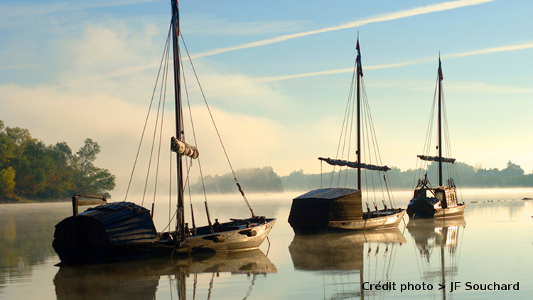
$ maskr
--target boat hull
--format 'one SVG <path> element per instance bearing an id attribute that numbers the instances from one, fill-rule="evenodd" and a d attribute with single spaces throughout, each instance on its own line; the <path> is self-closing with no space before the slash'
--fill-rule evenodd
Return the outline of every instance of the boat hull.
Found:
<path id="1" fill-rule="evenodd" d="M 434 218 L 442 218 L 455 217 L 464 215 L 464 211 L 466 206 L 467 205 L 463 203 L 456 206 L 446 208 L 442 208 L 436 209 L 435 213 Z"/>
<path id="2" fill-rule="evenodd" d="M 347 221 L 330 221 L 327 227 L 335 230 L 369 230 L 382 229 L 393 228 L 397 227 L 403 218 L 405 211 L 404 209 L 394 210 L 394 213 L 391 209 L 391 214 L 380 216 L 359 220 L 346 222 Z"/>
<path id="3" fill-rule="evenodd" d="M 232 224 L 232 227 L 238 227 L 231 230 L 215 232 L 216 233 L 202 234 L 196 235 L 185 238 L 176 249 L 176 253 L 203 252 L 221 252 L 242 251 L 256 249 L 261 245 L 276 222 L 276 219 L 266 219 L 264 223 L 252 224 L 247 226 L 245 222 L 239 226 L 234 226 L 237 224 Z M 230 223 L 222 224 L 222 226 L 229 224 Z"/>
<path id="4" fill-rule="evenodd" d="M 185 237 L 178 240 L 176 232 L 157 233 L 150 214 L 148 210 L 133 203 L 125 202 L 117 202 L 99 206 L 88 210 L 77 216 L 68 217 L 56 225 L 54 236 L 53 246 L 63 264 L 88 264 L 115 261 L 143 259 L 158 257 L 171 257 L 174 253 L 206 252 L 224 252 L 257 249 L 265 239 L 277 220 L 273 218 L 258 217 L 234 220 L 220 224 L 216 222 L 211 226 L 203 226 L 192 231 L 197 235 Z"/>
<path id="5" fill-rule="evenodd" d="M 58 255 L 62 263 L 72 264 L 87 263 L 99 263 L 107 261 L 151 258 L 158 255 L 170 255 L 168 248 L 161 244 L 150 214 L 148 210 L 133 203 L 125 202 L 115 202 L 95 207 L 75 216 L 68 217 L 56 225 L 52 246 Z"/>
<path id="6" fill-rule="evenodd" d="M 294 231 L 297 234 L 351 230 L 368 230 L 383 229 L 397 227 L 401 221 L 405 213 L 405 209 L 387 209 L 371 212 L 363 213 L 362 209 L 361 190 L 342 188 L 325 188 L 311 191 L 294 199 L 291 207 L 291 211 L 288 220 Z"/>
<path id="7" fill-rule="evenodd" d="M 463 215 L 465 210 L 466 204 L 459 204 L 445 208 L 439 207 L 435 207 L 433 204 L 425 202 L 422 200 L 419 201 L 411 202 L 407 209 L 407 213 L 410 219 L 416 219 L 439 218 L 448 218 L 455 217 Z"/>

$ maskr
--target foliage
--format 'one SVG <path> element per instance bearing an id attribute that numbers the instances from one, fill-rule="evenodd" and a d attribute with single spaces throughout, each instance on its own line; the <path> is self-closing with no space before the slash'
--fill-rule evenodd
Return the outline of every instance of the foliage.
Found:
<path id="1" fill-rule="evenodd" d="M 101 194 L 108 190 L 112 190 L 115 186 L 114 179 L 115 181 L 115 176 L 111 174 L 108 170 L 95 167 L 93 163 L 100 151 L 100 146 L 89 138 L 87 138 L 83 147 L 73 156 L 71 165 L 74 170 L 73 182 L 79 193 L 92 194 Z"/>
<path id="2" fill-rule="evenodd" d="M 444 164 L 443 169 L 443 184 L 446 184 L 447 178 L 454 178 L 454 181 L 461 187 L 533 187 L 533 174 L 524 175 L 523 169 L 519 166 L 509 161 L 506 168 L 500 171 L 497 169 L 480 169 L 476 170 L 470 165 L 460 162 L 453 164 Z M 324 187 L 356 187 L 357 181 L 356 170 L 351 169 L 347 171 L 318 174 L 304 174 L 302 170 L 292 172 L 289 176 L 280 177 L 286 190 L 309 190 Z M 417 180 L 426 174 L 431 182 L 437 185 L 438 162 L 432 162 L 427 169 L 421 169 L 402 171 L 400 169 L 393 167 L 387 173 L 387 180 L 389 187 L 397 189 L 410 189 L 414 188 Z M 379 176 L 377 172 L 366 172 L 362 171 L 362 185 L 375 184 L 382 180 Z"/>
<path id="3" fill-rule="evenodd" d="M 353 169 L 317 174 L 305 174 L 303 170 L 294 171 L 287 176 L 279 177 L 270 166 L 264 168 L 257 168 L 237 170 L 236 175 L 245 192 L 281 192 L 285 190 L 309 190 L 328 187 L 357 187 L 357 172 Z M 443 185 L 448 178 L 453 178 L 459 187 L 533 187 L 533 174 L 525 175 L 521 167 L 509 161 L 506 169 L 501 170 L 495 169 L 477 169 L 465 163 L 443 164 Z M 435 186 L 437 183 L 438 162 L 433 162 L 425 169 L 409 169 L 405 171 L 393 167 L 387 173 L 386 179 L 389 187 L 396 189 L 413 189 L 418 179 L 427 175 L 429 179 Z M 206 176 L 203 181 L 206 193 L 229 193 L 237 191 L 233 175 L 229 173 L 224 175 Z M 362 182 L 363 188 L 379 187 L 384 182 L 382 172 L 362 171 Z M 196 183 L 191 185 L 191 193 L 203 193 L 201 178 Z"/>
<path id="4" fill-rule="evenodd" d="M 260 168 L 240 169 L 235 172 L 237 178 L 244 192 L 283 192 L 283 186 L 281 178 L 273 171 L 272 167 Z M 220 193 L 218 194 L 230 193 L 239 191 L 232 173 L 228 173 L 221 176 L 217 175 L 213 176 L 209 175 L 204 177 L 202 182 L 200 177 L 197 182 L 191 185 L 191 193 L 203 193 L 205 187 L 206 193 Z"/>
<path id="5" fill-rule="evenodd" d="M 0 170 L 0 195 L 4 195 L 9 198 L 14 198 L 15 178 L 15 172 L 12 167 L 7 167 L 9 168 Z"/>
<path id="6" fill-rule="evenodd" d="M 75 193 L 100 194 L 112 190 L 115 185 L 115 177 L 108 170 L 95 167 L 93 163 L 100 151 L 99 145 L 90 139 L 86 139 L 84 145 L 76 154 L 72 154 L 70 147 L 64 142 L 53 145 L 47 145 L 40 141 L 31 137 L 30 133 L 27 129 L 6 127 L 0 119 L 0 202 L 18 202 L 22 199 L 39 200 L 47 200 L 67 198 Z"/>

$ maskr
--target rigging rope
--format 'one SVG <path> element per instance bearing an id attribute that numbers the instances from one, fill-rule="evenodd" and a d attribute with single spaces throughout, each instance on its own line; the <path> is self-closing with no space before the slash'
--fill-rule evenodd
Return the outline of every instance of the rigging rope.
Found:
<path id="1" fill-rule="evenodd" d="M 368 104 L 368 100 L 367 98 L 366 91 L 364 88 L 363 77 L 360 80 L 362 87 L 363 85 L 362 92 L 362 101 L 361 101 L 363 116 L 362 114 L 363 122 L 363 139 L 367 142 L 362 143 L 368 148 L 366 150 L 364 145 L 362 149 L 368 151 L 363 151 L 365 160 L 372 164 L 372 152 L 371 147 L 376 145 L 371 145 L 370 140 L 372 137 L 372 133 L 368 124 L 371 120 L 370 111 Z M 376 198 L 375 185 L 373 173 L 368 171 L 365 168 L 365 180 L 368 181 L 369 173 L 371 179 L 372 189 L 374 196 L 374 206 L 377 207 L 375 202 Z M 369 188 L 366 191 L 367 197 L 369 194 Z"/>
<path id="2" fill-rule="evenodd" d="M 361 77 L 361 83 L 364 97 L 365 109 L 367 113 L 369 121 L 370 129 L 369 131 L 371 135 L 376 163 L 378 165 L 383 165 L 380 152 L 379 145 L 377 141 L 377 136 L 374 125 L 373 119 L 371 113 L 369 102 L 367 97 L 366 90 L 363 79 Z M 381 182 L 381 176 L 379 176 L 382 172 L 378 172 L 378 177 L 382 192 L 383 199 L 385 199 L 385 195 L 384 188 L 385 187 L 391 207 L 395 206 L 394 200 L 392 192 L 389 188 L 386 178 L 384 177 L 389 175 L 385 172 L 383 172 L 383 176 L 384 180 Z"/>
<path id="3" fill-rule="evenodd" d="M 452 157 L 451 148 L 451 143 L 449 135 L 449 131 L 445 101 L 443 84 L 440 80 L 440 77 L 438 73 L 436 80 L 434 96 L 431 111 L 424 147 L 423 155 L 430 155 L 432 131 L 433 127 L 436 103 L 437 103 L 437 97 L 440 96 L 441 104 L 441 120 L 444 142 L 440 147 L 445 147 L 443 157 Z M 442 168 L 445 168 L 448 178 L 456 178 L 458 183 L 459 174 L 458 176 L 457 165 L 454 163 L 447 164 Z M 425 171 L 427 175 L 430 164 L 429 160 L 421 160 L 423 161 L 419 169 L 418 166 L 418 157 L 417 162 L 418 178 L 422 178 L 422 172 Z M 414 181 L 416 187 L 417 183 L 416 176 L 416 171 Z M 459 188 L 460 198 L 462 199 L 461 189 Z M 436 156 L 438 156 L 438 146 Z M 446 184 L 449 184 L 447 180 Z M 439 87 L 439 82 L 440 84 L 440 90 Z"/>
<path id="4" fill-rule="evenodd" d="M 365 162 L 371 164 L 375 161 L 382 166 L 381 154 L 377 143 L 377 139 L 364 84 L 363 78 L 361 76 L 360 81 L 361 90 L 360 105 L 361 112 L 360 117 L 362 118 L 360 126 L 362 128 L 360 137 L 363 143 L 358 156 L 359 160 L 358 163 Z M 358 58 L 355 58 L 348 98 L 347 100 L 336 153 L 335 158 L 349 161 L 352 153 L 352 145 L 355 114 L 357 107 L 357 74 Z M 374 199 L 377 199 L 376 188 L 376 184 L 379 182 L 383 199 L 383 205 L 386 206 L 385 199 L 388 199 L 391 206 L 394 207 L 394 199 L 388 185 L 386 172 L 381 178 L 381 172 L 378 172 L 377 179 L 375 178 L 373 173 L 364 168 L 364 172 L 360 175 L 365 177 L 365 188 L 366 202 L 369 203 L 369 184 L 373 187 Z M 344 170 L 344 186 L 348 186 L 348 180 L 350 168 L 342 169 L 341 165 L 337 174 L 335 172 L 336 165 L 335 164 L 331 174 L 330 187 L 332 187 L 335 174 L 337 178 L 337 185 L 340 186 L 342 173 Z"/>
<path id="5" fill-rule="evenodd" d="M 442 100 L 442 101 L 445 129 L 446 154 L 447 157 L 454 157 L 452 156 L 451 147 L 451 141 L 449 135 L 449 131 L 447 113 L 445 102 L 444 93 L 442 92 L 443 88 L 441 84 Z M 457 170 L 457 165 L 454 163 L 450 164 L 446 164 L 448 165 L 447 171 L 448 169 L 448 177 L 451 178 L 455 177 L 458 180 L 454 180 L 454 185 L 455 183 L 458 187 L 459 193 L 461 200 L 463 199 L 462 192 L 460 187 L 460 183 L 459 174 Z M 458 200 L 457 198 L 456 201 Z"/>
<path id="6" fill-rule="evenodd" d="M 349 133 L 347 132 L 346 132 L 345 136 L 345 140 L 347 135 L 348 142 L 347 159 L 349 161 L 352 138 L 353 123 L 354 117 L 353 117 L 356 106 L 356 100 L 353 96 L 353 91 L 354 90 L 350 89 L 350 93 L 352 96 L 351 106 L 352 108 L 351 110 L 350 123 L 349 127 L 347 123 L 347 127 L 349 129 Z M 348 175 L 349 168 L 347 167 L 345 171 L 345 187 L 346 187 Z M 343 154 L 344 152 L 344 145 L 343 147 Z M 354 74 L 356 73 L 354 70 Z M 357 60 L 356 63 L 357 65 Z M 360 163 L 362 162 L 357 162 Z"/>
<path id="7" fill-rule="evenodd" d="M 229 159 L 229 157 L 226 150 L 215 122 L 209 106 L 206 99 L 203 89 L 201 86 L 200 82 L 190 56 L 184 40 L 183 33 L 179 36 L 181 36 L 188 58 L 197 81 L 198 85 L 206 106 L 212 122 L 218 137 L 219 141 L 221 145 L 227 161 L 232 172 L 235 181 L 243 198 L 245 201 L 253 217 L 256 217 L 238 181 L 234 170 Z"/>
<path id="8" fill-rule="evenodd" d="M 163 54 L 161 60 L 153 91 L 148 111 L 146 117 L 145 122 L 141 136 L 134 163 L 125 195 L 123 202 L 126 201 L 132 181 L 138 159 L 145 132 L 150 114 L 151 109 L 153 101 L 155 96 L 155 92 L 157 88 L 161 71 L 167 50 L 169 46 L 170 40 L 170 29 L 169 32 Z"/>
<path id="9" fill-rule="evenodd" d="M 433 100 L 430 112 L 430 116 L 427 128 L 426 134 L 423 151 L 423 155 L 430 155 L 432 131 L 433 127 L 435 111 L 436 101 L 437 103 L 437 98 L 439 75 L 437 77 L 435 87 Z M 413 189 L 417 186 L 417 179 L 423 178 L 422 174 L 424 171 L 427 173 L 429 161 L 421 160 L 420 168 L 418 168 L 418 164 L 419 160 L 417 156 L 417 159 L 416 169 L 414 169 L 418 171 L 418 177 L 415 171 L 415 177 L 413 181 L 415 185 Z"/>
<path id="10" fill-rule="evenodd" d="M 345 123 L 347 123 L 350 109 L 349 108 L 353 100 L 353 93 L 356 77 L 356 73 L 357 59 L 355 59 L 354 64 L 354 70 L 352 74 L 352 78 L 347 101 L 344 116 L 340 134 L 339 139 L 339 141 L 335 158 L 339 159 L 339 152 L 342 140 L 343 135 L 345 131 L 344 130 Z M 330 188 L 333 186 L 333 181 L 335 173 L 336 166 L 334 166 L 333 171 L 331 175 Z M 339 168 L 339 174 L 341 171 L 342 167 Z M 339 185 L 340 183 L 340 173 L 339 175 Z M 343 154 L 341 154 L 341 158 L 343 158 Z M 352 113 L 352 117 L 353 119 L 353 115 Z"/>
<path id="11" fill-rule="evenodd" d="M 157 133 L 157 126 L 159 118 L 159 111 L 161 106 L 161 119 L 159 133 L 159 142 L 157 155 L 156 172 L 154 186 L 154 193 L 152 203 L 152 209 L 154 206 L 156 198 L 157 188 L 159 169 L 159 165 L 161 153 L 162 136 L 164 120 L 164 112 L 166 97 L 166 88 L 167 84 L 168 72 L 169 51 L 168 50 L 165 62 L 165 69 L 163 73 L 163 77 L 160 91 L 160 95 L 157 113 L 157 116 L 154 128 L 154 135 L 152 141 L 152 148 L 150 156 L 150 161 L 149 166 L 151 165 L 152 153 L 154 145 L 155 138 Z M 147 184 L 148 182 L 148 178 L 150 171 L 148 171 L 145 186 L 145 193 L 146 191 Z M 144 201 L 144 195 L 143 193 L 142 204 Z M 152 212 L 153 215 L 153 209 Z"/>
<path id="12" fill-rule="evenodd" d="M 185 74 L 183 74 L 182 78 L 183 78 L 186 96 L 187 104 L 188 105 L 189 117 L 191 124 L 192 131 L 193 135 L 194 145 L 197 149 L 198 147 L 195 131 L 195 128 L 193 119 L 192 112 L 188 90 L 186 82 Z M 198 156 L 198 162 L 201 182 L 204 195 L 204 204 L 207 210 L 207 196 L 206 191 L 203 174 L 203 169 L 202 171 L 200 156 Z M 191 215 L 193 221 L 194 217 L 192 209 L 192 202 L 190 192 L 189 190 L 189 197 L 191 209 Z M 182 66 L 182 70 L 184 70 L 183 61 L 184 60 L 180 60 Z M 211 219 L 210 221 L 208 216 L 208 223 L 211 224 Z M 191 161 L 191 167 L 192 165 L 192 159 Z"/>
<path id="13" fill-rule="evenodd" d="M 375 161 L 379 164 L 382 164 L 380 152 L 377 142 L 377 138 L 367 97 L 363 79 L 360 77 L 361 94 L 360 100 L 361 118 L 361 138 L 363 144 L 359 150 L 361 152 L 358 156 L 360 159 L 359 163 L 365 162 L 371 164 Z M 357 107 L 357 95 L 356 91 L 357 85 L 356 81 L 358 61 L 356 57 L 354 64 L 348 98 L 346 104 L 340 135 L 335 158 L 349 161 L 352 153 L 352 149 L 353 133 L 355 114 Z M 377 182 L 373 173 L 364 168 L 364 172 L 360 175 L 365 177 L 365 188 L 366 202 L 369 203 L 369 184 L 374 192 L 374 199 L 377 199 L 376 189 L 376 184 L 379 182 L 383 199 L 383 203 L 386 207 L 385 199 L 388 199 L 391 206 L 394 207 L 394 200 L 386 178 L 386 172 L 381 178 L 381 172 L 378 172 Z M 341 165 L 337 174 L 335 172 L 335 164 L 331 174 L 330 187 L 332 186 L 335 175 L 337 175 L 337 186 L 341 186 L 341 175 L 344 170 L 344 186 L 347 187 L 350 168 L 342 169 Z"/>

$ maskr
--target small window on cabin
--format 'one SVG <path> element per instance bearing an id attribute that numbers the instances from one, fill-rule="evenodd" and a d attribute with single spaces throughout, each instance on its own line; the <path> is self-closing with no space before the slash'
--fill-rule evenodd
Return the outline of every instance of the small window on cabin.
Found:
<path id="1" fill-rule="evenodd" d="M 455 195 L 454 193 L 450 193 L 449 196 L 449 200 L 450 204 L 456 204 L 457 202 L 456 197 L 455 199 Z"/>
<path id="2" fill-rule="evenodd" d="M 437 190 L 436 192 L 436 196 L 437 200 L 442 201 L 446 198 L 445 197 L 444 191 L 440 190 Z"/>
<path id="3" fill-rule="evenodd" d="M 416 190 L 415 193 L 414 198 L 427 197 L 426 190 L 424 189 L 419 189 L 421 190 Z"/>

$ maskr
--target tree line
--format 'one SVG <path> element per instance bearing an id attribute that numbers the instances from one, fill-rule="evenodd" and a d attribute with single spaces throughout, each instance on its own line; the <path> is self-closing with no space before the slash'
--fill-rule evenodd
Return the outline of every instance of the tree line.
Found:
<path id="1" fill-rule="evenodd" d="M 65 141 L 54 145 L 47 145 L 43 142 L 32 137 L 27 129 L 16 127 L 4 127 L 4 122 L 0 119 L 0 203 L 13 202 L 18 202 L 26 200 L 52 200 L 63 199 L 71 196 L 75 193 L 94 194 L 104 194 L 109 197 L 108 192 L 115 188 L 115 177 L 106 169 L 98 168 L 93 164 L 100 151 L 98 143 L 89 138 L 84 141 L 84 145 L 74 154 Z"/>
<path id="2" fill-rule="evenodd" d="M 87 137 L 84 144 L 75 154 L 65 142 L 48 145 L 32 137 L 28 130 L 16 127 L 6 127 L 0 119 L 0 203 L 28 200 L 56 200 L 70 197 L 73 193 L 96 194 L 104 194 L 109 198 L 109 192 L 115 188 L 115 177 L 106 169 L 95 167 L 94 162 L 100 151 L 100 145 Z M 282 192 L 286 190 L 309 190 L 325 187 L 356 187 L 357 181 L 356 173 L 354 169 L 318 174 L 305 174 L 302 169 L 285 176 L 278 176 L 271 167 L 236 170 L 235 175 L 245 192 Z M 458 187 L 533 187 L 533 174 L 526 174 L 520 166 L 509 161 L 506 168 L 501 170 L 476 168 L 461 162 L 445 165 L 454 167 L 451 173 L 445 167 L 444 178 L 453 177 Z M 392 189 L 413 189 L 418 179 L 426 175 L 434 185 L 437 185 L 437 163 L 433 162 L 425 169 L 411 169 L 404 171 L 394 167 L 387 173 L 386 181 Z M 190 186 L 191 193 L 215 193 L 222 194 L 238 191 L 233 173 L 206 176 Z M 378 172 L 362 172 L 362 181 L 364 185 L 374 185 L 384 180 Z"/>
<path id="3" fill-rule="evenodd" d="M 533 174 L 525 174 L 524 170 L 519 166 L 509 161 L 506 168 L 501 170 L 494 168 L 489 169 L 475 168 L 465 163 L 459 162 L 453 164 L 445 164 L 443 168 L 443 185 L 450 176 L 458 187 L 481 188 L 510 187 L 533 187 Z M 324 187 L 335 187 L 340 186 L 353 187 L 357 187 L 357 175 L 355 169 L 347 170 L 332 172 L 320 174 L 306 174 L 301 170 L 292 172 L 290 175 L 281 177 L 285 190 L 306 190 Z M 415 187 L 417 181 L 427 175 L 429 180 L 434 185 L 438 185 L 438 162 L 433 162 L 425 169 L 410 169 L 403 171 L 393 166 L 387 173 L 386 180 L 389 187 L 396 189 L 411 189 Z M 362 172 L 362 185 L 374 184 L 385 181 L 380 176 L 378 172 Z"/>
<path id="4" fill-rule="evenodd" d="M 282 179 L 274 172 L 272 167 L 265 167 L 261 168 L 240 169 L 235 171 L 235 177 L 230 173 L 222 175 L 206 176 L 203 178 L 198 178 L 197 182 L 191 185 L 191 193 L 204 193 L 202 192 L 219 194 L 232 193 L 239 190 L 236 184 L 236 178 L 244 190 L 244 192 L 283 192 L 283 186 Z"/>
<path id="5" fill-rule="evenodd" d="M 355 169 L 345 169 L 338 171 L 319 174 L 306 174 L 302 170 L 294 171 L 288 176 L 278 176 L 271 167 L 236 170 L 237 177 L 245 192 L 282 192 L 286 190 L 299 190 L 303 191 L 329 187 L 357 187 L 357 173 Z M 489 188 L 498 187 L 533 187 L 533 174 L 526 174 L 520 166 L 509 161 L 506 168 L 501 170 L 496 168 L 487 169 L 475 168 L 465 163 L 457 162 L 452 165 L 446 164 L 443 171 L 443 184 L 446 184 L 446 180 L 452 176 L 457 186 L 466 188 L 481 187 Z M 385 181 L 392 189 L 413 189 L 419 179 L 427 175 L 433 186 L 438 184 L 437 176 L 438 162 L 433 162 L 425 169 L 410 169 L 403 171 L 395 167 L 388 171 L 385 179 L 383 179 L 383 173 L 367 171 L 362 171 L 362 186 L 378 186 Z M 208 193 L 229 193 L 237 191 L 232 173 L 222 175 L 208 176 L 204 177 L 203 184 L 201 178 L 191 186 L 191 193 L 202 193 L 204 189 Z"/>

